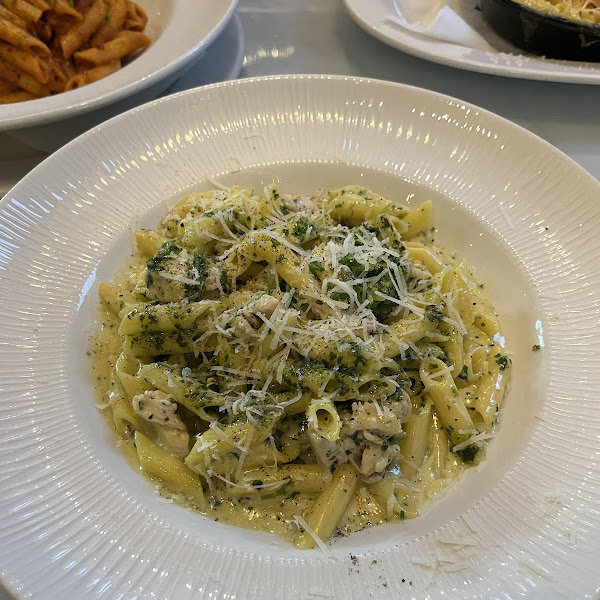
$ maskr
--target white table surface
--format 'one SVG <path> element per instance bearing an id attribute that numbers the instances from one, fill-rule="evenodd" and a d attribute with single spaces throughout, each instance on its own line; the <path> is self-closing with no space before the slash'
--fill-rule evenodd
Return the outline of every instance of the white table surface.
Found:
<path id="1" fill-rule="evenodd" d="M 596 177 L 600 179 L 600 86 L 554 83 L 507 78 L 465 71 L 425 61 L 400 52 L 371 37 L 353 22 L 340 0 L 240 0 L 239 12 L 246 34 L 246 55 L 243 76 L 290 73 L 319 73 L 351 75 L 389 80 L 429 89 L 458 98 L 494 112 L 522 126 L 543 138 L 570 156 Z"/>
<path id="2" fill-rule="evenodd" d="M 248 77 L 264 75 L 305 73 L 350 75 L 389 80 L 428 89 L 452 96 L 494 112 L 520 125 L 548 141 L 576 161 L 594 176 L 600 179 L 600 86 L 541 82 L 487 75 L 456 69 L 425 61 L 400 52 L 372 38 L 355 24 L 346 11 L 341 0 L 240 0 L 238 12 L 244 30 L 246 51 L 241 77 Z M 0 589 L 0 600 L 8 600 L 9 596 Z M 8 150 L 0 147 L 0 156 Z"/>

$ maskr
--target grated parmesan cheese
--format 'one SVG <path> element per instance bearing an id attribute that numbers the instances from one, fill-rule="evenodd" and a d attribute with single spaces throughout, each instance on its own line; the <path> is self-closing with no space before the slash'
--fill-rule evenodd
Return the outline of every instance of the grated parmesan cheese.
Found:
<path id="1" fill-rule="evenodd" d="M 173 414 L 163 416 L 180 424 L 196 443 L 183 462 L 206 481 L 214 511 L 222 500 L 235 514 L 238 500 L 258 520 L 263 500 L 277 499 L 286 528 L 293 523 L 304 529 L 327 556 L 332 556 L 326 544 L 301 516 L 316 495 L 303 489 L 312 476 L 282 477 L 282 462 L 324 468 L 324 479 L 340 464 L 354 465 L 362 481 L 360 491 L 375 497 L 384 514 L 375 516 L 358 504 L 360 514 L 343 517 L 367 523 L 416 517 L 456 479 L 468 460 L 469 452 L 436 466 L 433 453 L 422 456 L 401 456 L 403 423 L 424 406 L 434 414 L 430 420 L 447 428 L 440 437 L 456 452 L 473 444 L 481 445 L 493 436 L 470 428 L 468 417 L 453 439 L 455 428 L 443 423 L 427 386 L 443 380 L 453 382 L 455 397 L 463 398 L 477 388 L 478 379 L 494 365 L 489 337 L 477 328 L 476 309 L 463 310 L 470 293 L 479 302 L 484 297 L 466 265 L 435 245 L 428 230 L 407 241 L 406 212 L 357 185 L 309 198 L 280 194 L 276 185 L 266 186 L 260 198 L 251 190 L 214 184 L 221 190 L 187 196 L 163 219 L 157 235 L 167 238 L 171 255 L 157 254 L 145 273 L 137 272 L 136 289 L 127 292 L 127 304 L 149 302 L 139 333 L 126 339 L 136 363 L 131 370 L 154 368 L 163 395 L 169 393 Z M 464 536 L 442 541 L 429 567 L 438 574 L 464 570 L 477 542 Z M 325 436 L 326 410 L 308 426 L 304 407 L 314 399 L 331 401 L 331 419 L 339 430 L 331 443 Z M 456 373 L 451 350 L 463 335 L 467 372 Z M 191 325 L 180 316 L 197 308 L 198 301 L 211 304 Z M 155 432 L 158 420 L 146 404 L 148 427 Z M 428 357 L 440 367 L 426 376 Z M 436 268 L 430 271 L 423 253 L 429 252 Z M 350 216 L 336 209 L 348 199 Z M 419 249 L 421 260 L 410 260 L 414 247 Z M 476 358 L 469 353 L 470 343 L 478 348 Z M 142 342 L 139 356 L 135 354 L 138 337 Z M 496 350 L 505 340 L 493 338 Z M 170 299 L 167 316 L 162 307 Z M 341 521 L 339 531 L 351 526 Z M 383 201 L 379 212 L 372 207 Z M 559 504 L 550 498 L 548 506 Z"/>
<path id="2" fill-rule="evenodd" d="M 303 529 L 308 533 L 325 555 L 327 558 L 335 560 L 335 558 L 333 554 L 329 548 L 313 529 L 311 528 L 303 517 L 299 515 L 294 515 L 294 519 L 299 527 Z"/>

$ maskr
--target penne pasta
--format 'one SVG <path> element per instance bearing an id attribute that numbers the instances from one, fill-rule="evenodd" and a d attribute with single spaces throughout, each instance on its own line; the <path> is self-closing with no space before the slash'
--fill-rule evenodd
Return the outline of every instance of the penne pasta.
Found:
<path id="1" fill-rule="evenodd" d="M 302 526 L 294 541 L 296 547 L 300 549 L 310 549 L 316 546 L 315 534 L 321 541 L 327 542 L 335 530 L 344 512 L 353 498 L 358 484 L 359 473 L 352 465 L 346 464 L 337 468 L 334 472 L 331 481 L 319 496 L 305 518 L 306 522 L 310 527 L 312 532 L 302 530 Z"/>
<path id="2" fill-rule="evenodd" d="M 42 17 L 43 10 L 24 0 L 0 0 L 0 4 L 5 8 L 12 12 L 26 23 L 35 23 Z"/>
<path id="3" fill-rule="evenodd" d="M 32 76 L 39 82 L 43 84 L 49 83 L 49 68 L 35 55 L 20 48 L 17 48 L 8 44 L 0 42 L 0 58 L 17 69 L 25 72 Z"/>
<path id="4" fill-rule="evenodd" d="M 430 219 L 431 209 L 431 201 L 426 201 L 416 208 L 406 212 L 402 219 L 408 226 L 406 232 L 402 233 L 405 239 L 410 239 L 414 237 L 425 228 Z"/>
<path id="5" fill-rule="evenodd" d="M 115 61 L 97 66 L 97 67 L 76 74 L 69 78 L 65 84 L 64 90 L 67 91 L 76 89 L 102 79 L 119 70 L 121 67 L 120 61 L 116 60 Z"/>
<path id="6" fill-rule="evenodd" d="M 145 27 L 147 23 L 147 17 L 145 13 L 140 6 L 128 0 L 127 5 L 127 10 L 126 25 L 127 29 L 134 31 L 142 31 Z"/>
<path id="7" fill-rule="evenodd" d="M 47 45 L 14 22 L 8 20 L 0 19 L 0 40 L 8 43 L 15 47 L 32 53 L 41 56 L 50 56 L 51 52 Z"/>
<path id="8" fill-rule="evenodd" d="M 73 5 L 69 0 L 51 0 L 51 8 L 52 12 L 59 16 L 68 15 L 74 22 L 80 22 L 83 20 L 83 16 Z"/>
<path id="9" fill-rule="evenodd" d="M 162 236 L 151 230 L 136 230 L 135 236 L 137 248 L 140 254 L 146 257 L 150 257 L 157 253 L 160 248 L 167 240 L 164 236 Z"/>
<path id="10" fill-rule="evenodd" d="M 0 0 L 0 59 L 2 63 L 0 79 L 18 88 L 2 94 L 2 103 L 19 102 L 76 89 L 104 78 L 114 73 L 122 67 L 122 63 L 150 44 L 151 40 L 143 32 L 147 19 L 143 10 L 130 0 L 98 0 L 77 3 L 67 0 Z"/>
<path id="11" fill-rule="evenodd" d="M 26 21 L 0 3 L 0 22 L 11 23 L 15 25 L 19 28 L 25 30 L 27 26 Z"/>
<path id="12" fill-rule="evenodd" d="M 100 284 L 101 322 L 93 347 L 100 390 L 111 411 L 113 427 L 142 470 L 162 480 L 164 493 L 181 500 L 201 481 L 206 502 L 200 512 L 219 521 L 278 533 L 302 550 L 324 546 L 336 532 L 349 533 L 384 522 L 420 517 L 428 505 L 457 480 L 464 469 L 482 460 L 507 388 L 512 364 L 500 345 L 493 308 L 466 264 L 430 241 L 429 201 L 407 209 L 355 184 L 313 198 L 281 194 L 273 184 L 259 194 L 241 186 L 189 194 L 176 203 L 155 229 L 135 232 L 136 253 L 112 281 Z M 101 53 L 84 50 L 75 56 L 79 66 Z M 194 475 L 193 481 L 181 476 L 181 466 Z"/>
<path id="13" fill-rule="evenodd" d="M 59 37 L 58 42 L 61 48 L 63 57 L 66 59 L 70 58 L 78 49 L 82 47 L 99 28 L 106 15 L 106 6 L 103 0 L 96 0 L 84 17 L 82 21 L 76 24 L 63 35 Z"/>
<path id="14" fill-rule="evenodd" d="M 318 465 L 286 464 L 276 468 L 269 467 L 257 468 L 245 471 L 240 483 L 248 482 L 250 489 L 238 488 L 231 493 L 235 495 L 240 495 L 250 493 L 259 494 L 265 499 L 271 499 L 265 496 L 264 488 L 251 487 L 251 482 L 260 480 L 263 485 L 271 486 L 266 493 L 271 494 L 273 498 L 281 496 L 280 489 L 285 488 L 286 493 L 320 493 L 332 482 L 332 475 L 328 468 Z M 278 482 L 282 483 L 280 488 L 271 485 Z"/>
<path id="15" fill-rule="evenodd" d="M 346 186 L 346 187 L 330 192 L 329 197 L 330 213 L 333 218 L 347 223 L 353 226 L 376 218 L 383 213 L 390 216 L 403 217 L 406 213 L 405 209 L 362 187 L 358 186 Z"/>
<path id="16" fill-rule="evenodd" d="M 92 37 L 90 41 L 92 47 L 97 47 L 115 38 L 123 29 L 127 14 L 128 5 L 126 0 L 114 0 L 110 6 L 106 18 L 100 27 Z"/>
<path id="17" fill-rule="evenodd" d="M 184 306 L 176 305 L 149 305 L 145 303 L 130 305 L 120 313 L 122 320 L 118 331 L 120 335 L 132 335 L 141 334 L 147 331 L 169 333 L 177 331 L 193 329 L 197 332 L 199 321 L 218 305 L 217 303 L 209 300 L 190 303 Z"/>
<path id="18" fill-rule="evenodd" d="M 143 470 L 163 481 L 170 486 L 179 490 L 198 504 L 201 509 L 206 506 L 206 502 L 201 482 L 197 474 L 190 470 L 175 457 L 159 446 L 153 443 L 145 436 L 138 431 L 135 435 L 135 443 L 140 464 Z"/>
<path id="19" fill-rule="evenodd" d="M 317 434 L 326 439 L 333 442 L 339 439 L 341 425 L 339 415 L 335 406 L 330 398 L 311 399 L 306 411 L 307 421 L 309 425 Z"/>
<path id="20" fill-rule="evenodd" d="M 428 447 L 429 437 L 429 431 L 431 427 L 432 409 L 431 401 L 427 401 L 425 405 L 421 408 L 404 423 L 404 429 L 406 436 L 401 444 L 401 449 L 402 459 L 400 463 L 401 469 L 405 477 L 412 477 L 420 468 L 423 463 Z"/>
<path id="21" fill-rule="evenodd" d="M 142 33 L 133 31 L 121 31 L 115 38 L 110 41 L 103 43 L 101 47 L 90 48 L 86 50 L 75 52 L 74 57 L 75 63 L 87 68 L 92 68 L 118 60 L 140 49 L 149 45 L 151 41 L 147 36 Z"/>
<path id="22" fill-rule="evenodd" d="M 440 359 L 431 358 L 423 362 L 420 369 L 420 375 L 428 395 L 431 399 L 442 424 L 445 428 L 453 445 L 459 445 L 477 432 L 471 417 L 463 402 L 451 376 L 446 366 Z"/>
<path id="23" fill-rule="evenodd" d="M 0 79 L 10 83 L 24 91 L 38 97 L 44 97 L 50 95 L 50 89 L 48 85 L 41 83 L 36 79 L 27 73 L 19 69 L 8 63 L 5 59 L 0 57 Z"/>

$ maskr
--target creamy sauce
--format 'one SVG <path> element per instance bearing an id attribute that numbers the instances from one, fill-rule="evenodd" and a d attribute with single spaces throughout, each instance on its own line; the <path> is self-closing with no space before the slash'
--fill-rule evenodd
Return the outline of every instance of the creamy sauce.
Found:
<path id="1" fill-rule="evenodd" d="M 235 497 L 212 493 L 207 487 L 208 510 L 203 510 L 189 498 L 169 488 L 158 478 L 144 471 L 139 462 L 132 433 L 126 436 L 120 435 L 115 426 L 110 405 L 114 367 L 122 349 L 122 343 L 117 331 L 121 320 L 103 301 L 100 305 L 97 326 L 93 336 L 90 352 L 98 403 L 107 422 L 115 435 L 115 442 L 132 468 L 146 479 L 154 487 L 158 501 L 171 501 L 188 509 L 199 513 L 215 521 L 250 530 L 272 533 L 291 543 L 298 531 L 295 515 L 302 514 L 311 506 L 318 494 L 299 493 L 293 498 L 260 499 L 260 497 L 241 496 Z M 405 505 L 405 512 L 398 515 L 387 510 L 363 484 L 359 485 L 356 495 L 345 512 L 339 526 L 340 532 L 347 534 L 360 531 L 387 522 L 398 521 L 419 516 L 436 497 L 444 494 L 447 489 L 460 475 L 465 467 L 457 458 L 446 466 L 445 477 L 440 478 L 431 466 L 432 459 L 428 456 L 424 461 L 422 469 L 414 479 L 414 487 Z M 123 303 L 132 302 L 131 294 L 145 262 L 144 257 L 132 256 L 113 281 L 123 291 Z"/>
<path id="2" fill-rule="evenodd" d="M 482 314 L 483 288 L 453 258 L 438 248 L 429 255 L 427 234 L 414 243 L 410 251 L 417 256 L 417 263 L 402 265 L 420 287 L 428 259 L 435 273 L 447 266 L 458 286 L 444 296 L 449 312 L 455 296 L 468 288 L 465 313 L 470 319 L 468 332 L 457 310 L 443 318 L 440 287 L 435 300 L 428 300 L 433 284 L 418 292 L 420 305 L 410 305 L 413 316 L 420 310 L 424 332 L 412 343 L 413 350 L 396 350 L 391 359 L 383 354 L 392 339 L 381 332 L 396 304 L 376 317 L 374 312 L 359 326 L 344 312 L 331 330 L 318 329 L 328 318 L 306 317 L 317 303 L 302 312 L 291 307 L 294 292 L 281 285 L 275 266 L 294 257 L 289 248 L 305 237 L 305 253 L 314 249 L 321 234 L 326 239 L 328 229 L 348 228 L 340 222 L 333 227 L 329 220 L 317 227 L 291 211 L 290 224 L 301 231 L 292 245 L 285 236 L 289 234 L 266 228 L 270 235 L 262 242 L 265 255 L 277 248 L 273 266 L 255 255 L 246 278 L 240 278 L 237 291 L 224 291 L 215 253 L 198 256 L 176 246 L 177 238 L 164 243 L 165 230 L 145 232 L 146 256 L 129 256 L 126 264 L 110 283 L 101 283 L 98 323 L 89 351 L 100 409 L 115 433 L 115 442 L 135 470 L 149 480 L 157 494 L 157 501 L 172 501 L 214 520 L 256 531 L 271 532 L 299 546 L 297 515 L 303 518 L 332 486 L 328 485 L 339 469 L 349 467 L 355 474 L 351 500 L 336 517 L 336 531 L 345 535 L 389 521 L 417 518 L 460 477 L 475 448 L 478 462 L 484 456 L 485 446 L 470 444 L 475 431 L 468 410 L 478 411 L 474 389 L 485 371 L 489 377 L 511 365 L 505 355 L 492 348 L 496 344 L 485 330 L 496 326 L 482 321 L 484 314 L 494 319 L 486 304 Z M 355 246 L 335 245 L 335 235 L 328 246 L 333 245 L 331 264 L 356 256 L 350 264 L 359 271 L 360 262 L 380 260 L 375 256 L 394 234 L 389 221 L 360 231 L 365 238 Z M 291 350 L 268 344 L 276 330 L 270 320 L 287 313 L 295 320 L 291 325 L 286 321 L 276 335 L 282 337 L 286 326 L 294 331 L 289 346 L 321 336 L 308 350 L 318 357 L 288 359 Z M 454 398 L 463 395 L 462 411 L 452 423 L 442 425 L 437 411 L 451 407 L 431 399 L 445 376 Z M 247 369 L 254 356 L 245 340 L 267 345 L 267 356 L 258 353 L 259 358 L 251 367 L 286 354 L 276 371 L 264 376 L 266 383 Z M 438 357 L 456 337 L 472 355 L 460 374 Z M 428 441 L 411 464 L 404 447 L 405 425 L 417 428 L 417 416 L 429 411 L 419 437 L 414 432 L 406 437 Z M 327 265 L 323 254 L 314 253 L 310 263 L 309 292 Z M 353 278 L 338 281 L 337 297 L 324 298 L 345 305 L 358 288 L 345 283 Z M 199 267 L 207 267 L 206 288 L 189 302 L 186 290 L 194 288 Z M 164 427 L 186 432 L 181 452 L 170 448 Z M 226 392 L 207 379 L 204 382 L 192 369 L 206 369 L 213 382 L 226 375 L 228 387 Z M 371 339 L 380 353 L 379 364 L 364 356 L 364 339 Z M 185 335 L 203 335 L 205 325 L 213 345 L 198 348 Z M 327 402 L 310 412 L 310 404 L 328 395 L 336 395 L 336 407 L 327 412 Z M 388 267 L 385 276 L 406 286 L 406 275 L 397 268 Z M 175 212 L 165 218 L 169 235 L 181 225 Z M 208 326 L 203 312 L 217 303 L 221 311 Z M 119 328 L 135 320 L 143 333 L 124 334 Z M 351 344 L 339 332 L 352 325 L 363 339 L 355 334 Z M 268 393 L 283 404 L 269 403 L 266 390 L 273 380 L 283 387 Z M 393 301 L 397 283 L 380 292 L 382 298 Z M 259 415 L 252 423 L 240 417 L 248 407 Z M 281 469 L 294 466 L 297 479 L 285 479 Z M 337 417 L 338 437 L 328 437 L 327 429 Z M 374 231 L 388 231 L 381 243 L 368 238 Z M 161 464 L 181 486 L 170 488 Z M 390 255 L 404 253 L 403 241 L 388 249 Z M 352 372 L 369 376 L 364 390 Z M 313 201 L 298 205 L 296 210 L 314 210 Z M 157 319 L 168 319 L 171 329 L 161 330 Z M 279 411 L 269 427 L 263 425 L 270 417 L 269 410 Z M 206 220 L 218 211 L 199 212 L 199 218 Z M 230 405 L 220 405 L 216 396 L 228 396 Z M 379 295 L 369 304 L 383 311 Z M 409 335 L 418 321 L 406 319 Z M 304 318 L 316 329 L 300 329 Z M 170 335 L 171 350 L 165 353 L 164 340 Z M 437 330 L 443 319 L 454 327 Z M 149 462 L 142 449 L 147 443 L 149 456 L 157 458 Z M 254 228 L 260 232 L 265 226 L 263 218 Z M 237 426 L 252 433 L 231 433 Z M 415 343 L 427 343 L 421 355 Z M 387 202 L 376 197 L 366 197 L 373 203 Z M 222 362 L 208 362 L 204 352 Z M 158 268 L 168 261 L 172 271 Z M 358 207 L 368 190 L 356 198 Z M 261 478 L 248 476 L 258 468 Z M 170 296 L 182 292 L 185 297 L 179 300 Z M 471 428 L 453 422 L 467 420 Z M 224 442 L 222 428 L 230 428 Z M 272 202 L 278 202 L 280 197 L 274 192 Z M 342 204 L 333 204 L 332 215 Z M 305 467 L 316 467 L 308 476 Z M 263 391 L 263 403 L 255 400 Z M 402 390 L 401 402 L 395 390 Z"/>

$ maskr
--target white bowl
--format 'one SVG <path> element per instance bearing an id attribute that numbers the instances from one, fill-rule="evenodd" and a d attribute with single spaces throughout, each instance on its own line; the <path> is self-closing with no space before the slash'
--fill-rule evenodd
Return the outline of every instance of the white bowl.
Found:
<path id="1" fill-rule="evenodd" d="M 42 151 L 52 152 L 84 131 L 126 110 L 155 98 L 189 67 L 222 31 L 234 13 L 238 0 L 136 0 L 147 13 L 149 18 L 146 32 L 153 42 L 143 53 L 117 72 L 101 80 L 78 89 L 45 98 L 0 106 L 0 131 L 7 131 L 31 146 Z"/>
<path id="2" fill-rule="evenodd" d="M 88 132 L 48 158 L 0 201 L 0 348 L 4 348 L 0 371 L 0 578 L 18 598 L 60 599 L 147 598 L 262 600 L 324 598 L 351 600 L 425 598 L 440 600 L 472 598 L 587 598 L 597 589 L 600 546 L 600 486 L 598 390 L 600 386 L 600 290 L 599 183 L 561 152 L 516 125 L 460 100 L 392 83 L 342 77 L 296 76 L 241 80 L 199 88 L 149 103 Z M 98 305 L 97 282 L 110 280 L 129 252 L 132 226 L 154 226 L 163 212 L 188 191 L 205 189 L 215 182 L 261 187 L 279 177 L 282 191 L 304 193 L 356 181 L 391 198 L 433 199 L 437 241 L 465 256 L 481 280 L 488 282 L 513 359 L 512 387 L 503 408 L 503 417 L 484 463 L 468 472 L 426 515 L 410 521 L 380 526 L 339 539 L 331 547 L 335 561 L 316 550 L 302 552 L 268 534 L 237 529 L 156 499 L 153 487 L 135 473 L 117 447 L 95 402 L 86 348 Z"/>

